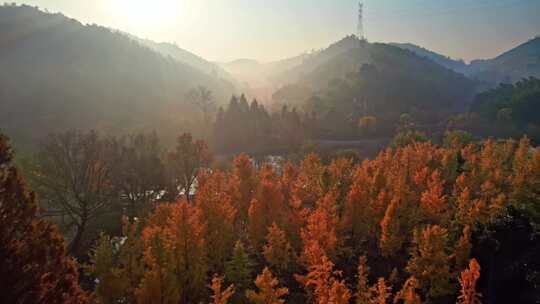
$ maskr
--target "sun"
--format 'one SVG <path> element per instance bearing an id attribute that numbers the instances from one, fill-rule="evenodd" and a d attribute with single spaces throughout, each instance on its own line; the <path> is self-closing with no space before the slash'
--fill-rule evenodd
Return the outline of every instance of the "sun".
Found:
<path id="1" fill-rule="evenodd" d="M 131 27 L 144 27 L 148 29 L 158 29 L 169 25 L 175 22 L 187 8 L 186 5 L 187 0 L 111 0 L 111 8 L 115 16 Z"/>

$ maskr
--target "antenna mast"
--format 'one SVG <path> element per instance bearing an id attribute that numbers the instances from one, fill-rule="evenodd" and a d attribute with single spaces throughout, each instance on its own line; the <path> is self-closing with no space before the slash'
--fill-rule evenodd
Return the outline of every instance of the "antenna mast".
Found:
<path id="1" fill-rule="evenodd" d="M 358 18 L 357 33 L 357 37 L 362 40 L 366 40 L 364 31 L 363 16 L 364 7 L 363 2 L 364 1 L 360 0 L 359 3 Z"/>

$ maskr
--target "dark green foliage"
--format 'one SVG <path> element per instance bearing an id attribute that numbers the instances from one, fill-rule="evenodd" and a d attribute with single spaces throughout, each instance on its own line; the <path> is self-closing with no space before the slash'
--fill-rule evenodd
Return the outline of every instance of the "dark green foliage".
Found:
<path id="1" fill-rule="evenodd" d="M 251 260 L 242 243 L 238 241 L 235 246 L 230 261 L 227 262 L 225 268 L 225 280 L 230 284 L 234 284 L 236 292 L 233 298 L 235 303 L 246 303 L 245 295 L 245 291 L 251 287 L 254 275 L 254 271 L 255 263 Z"/>
<path id="2" fill-rule="evenodd" d="M 305 128 L 296 109 L 289 110 L 286 105 L 282 107 L 281 111 L 271 115 L 266 111 L 265 107 L 254 100 L 249 105 L 244 94 L 238 98 L 234 95 L 226 109 L 220 108 L 217 114 L 216 121 L 214 125 L 214 140 L 215 146 L 218 151 L 227 153 L 236 152 L 261 153 L 270 153 L 282 150 L 288 151 L 300 146 L 304 139 L 305 135 Z"/>
<path id="3" fill-rule="evenodd" d="M 465 72 L 469 77 L 483 81 L 490 84 L 509 83 L 514 83 L 526 77 L 534 76 L 540 78 L 540 36 L 536 37 L 492 59 L 486 60 L 473 60 L 467 68 Z"/>
<path id="4" fill-rule="evenodd" d="M 432 131 L 433 127 L 438 127 L 441 121 L 451 113 L 457 110 L 464 110 L 468 101 L 472 99 L 475 92 L 475 82 L 414 53 L 400 48 L 385 44 L 363 42 L 354 37 L 348 37 L 318 53 L 301 65 L 290 72 L 298 74 L 297 82 L 305 87 L 311 87 L 313 97 L 305 100 L 303 110 L 317 113 L 319 125 L 315 137 L 330 139 L 349 139 L 358 137 L 357 129 L 359 118 L 373 115 L 378 121 L 377 136 L 392 136 L 402 113 L 408 113 L 414 121 Z M 288 97 L 284 91 L 274 94 L 286 101 Z"/>
<path id="5" fill-rule="evenodd" d="M 436 53 L 420 46 L 415 45 L 410 43 L 390 43 L 391 45 L 407 50 L 411 51 L 418 55 L 418 56 L 427 58 L 440 65 L 452 70 L 457 71 L 461 71 L 466 70 L 467 66 L 463 60 L 455 60 L 447 56 Z"/>
<path id="6" fill-rule="evenodd" d="M 452 131 L 447 131 L 443 139 L 443 146 L 448 149 L 453 148 L 458 148 L 463 147 L 470 143 L 474 141 L 474 139 L 473 135 L 465 131 L 459 130 L 456 130 Z"/>
<path id="7" fill-rule="evenodd" d="M 404 147 L 411 144 L 415 143 L 419 143 L 428 141 L 428 140 L 427 136 L 423 133 L 418 131 L 404 131 L 406 132 L 401 132 L 395 135 L 395 136 L 392 141 L 391 146 L 391 147 L 395 148 Z"/>
<path id="8" fill-rule="evenodd" d="M 540 262 L 538 258 L 540 254 L 540 236 L 531 225 L 531 219 L 521 211 L 509 206 L 507 215 L 498 219 L 492 224 L 477 232 L 474 236 L 472 256 L 477 259 L 482 266 L 482 274 L 480 279 L 479 290 L 483 295 L 483 303 L 537 303 L 540 299 Z"/>
<path id="9" fill-rule="evenodd" d="M 502 84 L 498 87 L 487 91 L 478 95 L 475 99 L 471 107 L 471 112 L 476 113 L 489 124 L 503 125 L 512 131 L 513 135 L 527 134 L 536 141 L 540 139 L 540 106 L 540 79 L 532 77 L 513 84 Z M 499 134 L 489 134 L 493 136 Z"/>

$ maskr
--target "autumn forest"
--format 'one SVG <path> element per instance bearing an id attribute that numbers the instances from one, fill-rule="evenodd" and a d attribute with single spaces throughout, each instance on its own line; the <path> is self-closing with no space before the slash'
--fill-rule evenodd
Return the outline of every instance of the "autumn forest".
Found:
<path id="1" fill-rule="evenodd" d="M 408 43 L 389 43 L 368 39 L 362 31 L 364 1 L 360 1 L 359 30 L 326 47 L 279 60 L 261 62 L 249 59 L 209 61 L 172 43 L 160 43 L 109 27 L 83 23 L 60 13 L 16 3 L 0 5 L 0 304 L 25 304 L 301 304 L 473 304 L 540 303 L 540 36 L 490 59 L 463 61 Z M 182 8 L 196 15 L 197 1 L 157 1 L 152 5 L 136 0 L 116 3 L 114 17 L 132 27 L 193 18 L 173 15 Z M 225 54 L 235 48 L 222 40 L 216 49 Z M 283 19 L 298 4 L 284 3 Z M 342 20 L 330 9 L 342 5 L 329 1 L 327 14 Z M 264 3 L 265 11 L 280 1 Z M 258 10 L 253 0 L 247 12 Z M 247 9 L 237 2 L 234 10 Z M 265 51 L 271 43 L 255 50 Z"/>

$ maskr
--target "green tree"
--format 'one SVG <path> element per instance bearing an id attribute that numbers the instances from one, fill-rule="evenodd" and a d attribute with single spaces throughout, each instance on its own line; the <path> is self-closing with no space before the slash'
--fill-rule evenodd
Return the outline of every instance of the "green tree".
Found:
<path id="1" fill-rule="evenodd" d="M 240 302 L 244 303 L 246 300 L 244 291 L 252 285 L 252 275 L 254 270 L 255 264 L 251 259 L 245 249 L 242 243 L 239 240 L 235 245 L 231 259 L 226 263 L 225 270 L 225 277 L 226 281 L 234 285 L 238 292 L 233 297 L 235 303 Z"/>
<path id="2" fill-rule="evenodd" d="M 396 148 L 403 147 L 414 143 L 425 142 L 429 140 L 425 134 L 419 131 L 414 131 L 411 130 L 402 132 L 396 134 L 391 143 L 391 147 Z"/>
<path id="3" fill-rule="evenodd" d="M 463 147 L 473 142 L 475 140 L 474 139 L 473 135 L 465 131 L 459 130 L 455 130 L 451 131 L 446 131 L 445 134 L 443 141 L 443 146 L 448 149 L 458 149 Z"/>
<path id="4" fill-rule="evenodd" d="M 450 260 L 448 253 L 448 234 L 447 230 L 439 226 L 435 225 L 426 227 L 421 231 L 414 231 L 413 245 L 411 249 L 411 256 L 406 267 L 407 271 L 413 276 L 418 279 L 423 289 L 431 299 L 452 294 L 455 290 L 451 283 Z"/>

